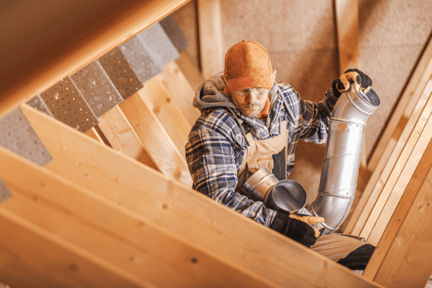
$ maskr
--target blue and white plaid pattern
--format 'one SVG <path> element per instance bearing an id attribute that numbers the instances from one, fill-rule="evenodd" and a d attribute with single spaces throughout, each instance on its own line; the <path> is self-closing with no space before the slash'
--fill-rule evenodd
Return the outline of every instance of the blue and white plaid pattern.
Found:
<path id="1" fill-rule="evenodd" d="M 276 211 L 266 208 L 262 202 L 250 200 L 245 196 L 235 191 L 238 180 L 237 172 L 242 162 L 244 153 L 247 148 L 246 141 L 235 119 L 225 107 L 205 109 L 192 128 L 186 148 L 186 157 L 193 180 L 193 188 L 217 201 L 266 226 L 271 226 Z M 294 167 L 294 156 L 295 148 L 299 139 L 319 143 L 326 142 L 328 134 L 328 126 L 330 119 L 330 114 L 337 100 L 331 90 L 327 91 L 325 99 L 317 103 L 301 99 L 299 94 L 288 84 L 280 82 L 279 86 L 284 98 L 295 116 L 297 125 L 291 121 L 283 105 L 283 100 L 279 97 L 270 111 L 266 124 L 256 117 L 250 118 L 243 115 L 236 109 L 232 109 L 238 118 L 243 120 L 242 126 L 246 134 L 250 132 L 256 140 L 273 138 L 281 133 L 281 122 L 287 120 L 287 127 L 289 131 L 288 144 L 288 163 L 287 174 L 291 173 Z"/>

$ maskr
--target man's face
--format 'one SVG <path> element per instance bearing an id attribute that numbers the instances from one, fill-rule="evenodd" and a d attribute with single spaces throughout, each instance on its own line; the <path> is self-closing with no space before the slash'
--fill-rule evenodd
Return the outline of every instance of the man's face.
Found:
<path id="1" fill-rule="evenodd" d="M 269 94 L 269 90 L 263 88 L 255 87 L 253 88 L 248 88 L 235 92 L 231 92 L 231 96 L 234 103 L 241 113 L 246 116 L 250 117 L 254 117 L 258 115 L 264 108 Z"/>

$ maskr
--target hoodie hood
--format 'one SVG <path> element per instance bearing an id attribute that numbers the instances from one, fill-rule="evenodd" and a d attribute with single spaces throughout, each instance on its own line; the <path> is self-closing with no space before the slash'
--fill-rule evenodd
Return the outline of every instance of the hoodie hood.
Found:
<path id="1" fill-rule="evenodd" d="M 220 72 L 202 83 L 197 89 L 193 103 L 193 106 L 197 108 L 202 111 L 202 110 L 215 107 L 225 107 L 230 108 L 237 109 L 231 98 L 228 94 L 224 93 L 225 84 L 221 78 L 222 72 Z M 273 87 L 270 91 L 271 97 L 270 103 L 273 104 L 277 99 L 277 88 L 278 84 L 274 83 Z"/>
<path id="2" fill-rule="evenodd" d="M 220 76 L 223 72 L 220 72 L 202 83 L 197 89 L 193 103 L 193 106 L 201 110 L 214 107 L 227 107 L 237 109 L 235 105 L 232 101 L 230 96 L 223 92 L 225 85 L 223 81 Z"/>

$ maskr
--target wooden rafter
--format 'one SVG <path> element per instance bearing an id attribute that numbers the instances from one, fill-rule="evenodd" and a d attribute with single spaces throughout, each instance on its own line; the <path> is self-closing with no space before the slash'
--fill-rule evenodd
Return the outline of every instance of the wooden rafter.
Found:
<path id="1" fill-rule="evenodd" d="M 23 107 L 23 111 L 54 157 L 54 161 L 45 168 L 64 176 L 75 183 L 122 207 L 182 238 L 187 240 L 232 264 L 265 278 L 281 286 L 297 286 L 301 287 L 325 285 L 333 287 L 361 286 L 376 287 L 374 283 L 367 281 L 343 267 L 291 240 L 217 203 L 211 199 L 161 175 L 153 170 L 129 158 L 93 141 L 84 135 L 56 121 L 29 107 Z"/>
<path id="2" fill-rule="evenodd" d="M 195 90 L 191 86 L 188 81 L 185 77 L 175 61 L 171 61 L 162 68 L 164 71 L 160 74 L 158 76 L 162 82 L 177 106 L 181 111 L 188 121 L 190 125 L 194 125 L 196 120 L 200 114 L 199 110 L 192 105 L 195 94 Z"/>
<path id="3" fill-rule="evenodd" d="M 1 70 L 2 88 L 0 92 L 0 115 L 5 113 L 23 101 L 49 88 L 63 78 L 74 73 L 112 49 L 185 4 L 189 0 L 155 0 L 145 1 L 135 0 L 129 1 L 107 0 L 102 1 L 98 0 L 89 3 L 85 0 L 73 0 L 56 1 L 42 1 L 35 6 L 30 2 L 23 2 L 14 9 L 10 9 L 2 19 L 4 25 L 11 28 L 6 31 L 7 35 L 0 46 L 0 55 L 9 55 L 9 61 L 4 62 Z M 26 18 L 36 24 L 29 30 L 22 18 L 29 11 L 33 12 Z M 44 35 L 43 40 L 38 37 Z"/>
<path id="4" fill-rule="evenodd" d="M 203 250 L 190 241 L 186 241 L 154 224 L 150 221 L 127 211 L 111 203 L 91 192 L 63 179 L 57 175 L 9 152 L 0 147 L 0 159 L 9 165 L 0 167 L 0 173 L 6 185 L 10 188 L 12 196 L 0 206 L 0 218 L 20 218 L 34 228 L 43 230 L 47 237 L 57 237 L 61 243 L 68 243 L 83 252 L 85 259 L 95 259 L 124 275 L 132 282 L 141 286 L 188 287 L 218 286 L 249 287 L 277 287 L 269 281 L 220 258 L 214 254 Z M 36 243 L 26 243 L 35 249 L 39 249 Z M 46 269 L 45 278 L 54 272 Z M 25 177 L 25 181 L 16 171 L 20 171 Z M 9 259 L 3 250 L 0 254 Z M 40 269 L 35 262 L 34 269 Z M 83 269 L 76 264 L 76 270 Z M 92 277 L 100 278 L 97 274 Z M 19 255 L 19 251 L 13 250 Z M 13 281 L 9 284 L 14 285 Z"/>
<path id="5" fill-rule="evenodd" d="M 220 0 L 198 0 L 198 21 L 201 62 L 201 69 L 203 77 L 206 79 L 223 70 L 224 61 L 222 29 Z"/>
<path id="6" fill-rule="evenodd" d="M 179 151 L 147 103 L 139 93 L 136 93 L 123 102 L 118 105 L 128 120 L 141 142 L 145 146 L 157 168 L 165 175 L 173 179 L 175 179 L 188 186 L 188 187 L 192 187 L 192 179 L 189 172 L 185 158 Z"/>

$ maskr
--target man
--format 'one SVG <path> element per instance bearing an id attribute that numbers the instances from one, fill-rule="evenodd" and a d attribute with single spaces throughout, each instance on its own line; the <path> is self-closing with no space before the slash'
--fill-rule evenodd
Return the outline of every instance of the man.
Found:
<path id="1" fill-rule="evenodd" d="M 194 183 L 193 188 L 200 192 L 254 220 L 354 270 L 364 269 L 374 249 L 372 245 L 366 244 L 354 238 L 335 234 L 320 236 L 322 232 L 309 225 L 323 222 L 324 218 L 301 215 L 295 215 L 286 211 L 277 211 L 267 208 L 262 201 L 253 201 L 240 193 L 240 188 L 249 177 L 260 168 L 267 167 L 279 180 L 286 179 L 294 168 L 294 153 L 298 140 L 323 143 L 327 140 L 330 115 L 341 92 L 349 89 L 350 81 L 355 83 L 357 90 L 369 89 L 372 84 L 371 79 L 359 70 L 350 70 L 332 83 L 332 89 L 328 90 L 323 101 L 315 103 L 301 99 L 300 95 L 288 84 L 275 82 L 276 73 L 273 69 L 266 49 L 256 42 L 243 40 L 230 48 L 226 54 L 223 75 L 218 74 L 207 80 L 198 88 L 194 102 L 194 106 L 201 110 L 201 115 L 192 128 L 186 148 L 187 161 Z"/>

